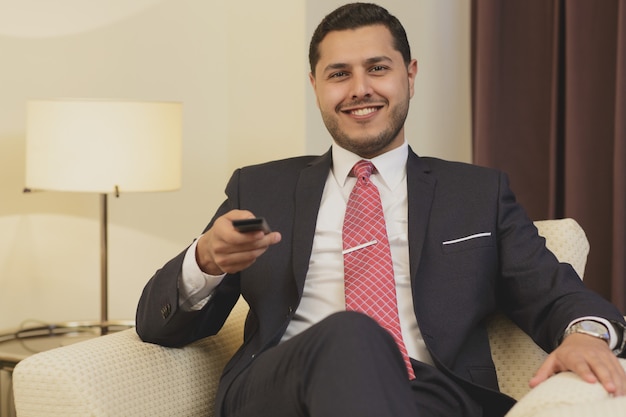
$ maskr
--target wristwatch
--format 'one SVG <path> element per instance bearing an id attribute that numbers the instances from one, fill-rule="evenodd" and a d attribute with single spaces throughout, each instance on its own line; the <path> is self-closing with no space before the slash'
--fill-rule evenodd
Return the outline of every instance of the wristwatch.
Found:
<path id="1" fill-rule="evenodd" d="M 572 325 L 566 330 L 564 334 L 564 338 L 572 334 L 577 333 L 589 335 L 603 340 L 609 343 L 610 341 L 610 334 L 608 328 L 604 325 L 598 322 L 590 320 L 582 320 Z"/>

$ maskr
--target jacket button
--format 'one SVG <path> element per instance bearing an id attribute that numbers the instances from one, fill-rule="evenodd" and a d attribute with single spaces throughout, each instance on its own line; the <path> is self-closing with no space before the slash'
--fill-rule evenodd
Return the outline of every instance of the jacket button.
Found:
<path id="1" fill-rule="evenodd" d="M 161 314 L 164 320 L 165 319 L 171 314 L 171 305 L 168 303 L 162 307 L 161 310 Z"/>

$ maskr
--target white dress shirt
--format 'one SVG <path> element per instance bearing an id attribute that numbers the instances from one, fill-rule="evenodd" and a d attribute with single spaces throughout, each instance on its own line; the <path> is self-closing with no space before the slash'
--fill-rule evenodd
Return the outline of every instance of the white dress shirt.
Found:
<path id="1" fill-rule="evenodd" d="M 350 194 L 356 182 L 356 178 L 348 176 L 353 166 L 362 158 L 336 145 L 332 145 L 333 165 L 326 181 L 319 210 L 309 267 L 300 304 L 283 338 L 285 340 L 299 333 L 332 313 L 345 310 L 344 278 L 342 229 L 345 211 Z M 408 148 L 406 144 L 371 160 L 376 168 L 370 179 L 377 187 L 380 193 L 392 257 L 400 321 L 403 337 L 409 356 L 427 363 L 433 362 L 422 340 L 413 309 L 409 267 L 407 185 L 406 174 L 406 163 L 408 155 Z"/>

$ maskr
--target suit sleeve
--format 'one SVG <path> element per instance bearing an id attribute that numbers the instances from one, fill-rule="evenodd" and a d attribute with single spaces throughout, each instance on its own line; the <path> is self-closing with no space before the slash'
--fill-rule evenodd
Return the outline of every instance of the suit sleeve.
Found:
<path id="1" fill-rule="evenodd" d="M 216 334 L 221 328 L 240 295 L 239 274 L 227 274 L 222 281 L 215 289 L 206 305 L 199 311 L 187 311 L 179 306 L 179 298 L 178 281 L 181 274 L 186 248 L 156 272 L 145 286 L 139 301 L 136 316 L 136 326 L 138 334 L 143 341 L 171 347 L 180 347 L 207 336 Z M 227 199 L 220 207 L 203 232 L 209 230 L 216 218 L 237 207 L 237 195 L 238 171 L 235 171 L 227 187 Z"/>
<path id="2" fill-rule="evenodd" d="M 505 174 L 501 174 L 499 196 L 498 221 L 498 240 L 501 278 L 499 291 L 501 308 L 546 351 L 550 351 L 557 347 L 567 325 L 575 319 L 586 316 L 602 317 L 617 323 L 624 323 L 623 318 L 617 308 L 597 294 L 587 289 L 570 264 L 560 263 L 546 247 L 544 238 L 539 236 L 537 230 L 520 205 L 516 202 Z"/>

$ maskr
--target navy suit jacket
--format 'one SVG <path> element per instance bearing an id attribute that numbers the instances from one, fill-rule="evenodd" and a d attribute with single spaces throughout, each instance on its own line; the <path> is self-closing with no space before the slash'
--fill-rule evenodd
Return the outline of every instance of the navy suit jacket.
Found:
<path id="1" fill-rule="evenodd" d="M 555 349 L 566 326 L 574 319 L 591 314 L 622 323 L 623 318 L 617 309 L 599 296 L 587 290 L 571 266 L 557 261 L 510 190 L 506 175 L 494 170 L 465 164 L 420 157 L 409 150 L 407 170 L 410 269 L 415 315 L 425 342 L 437 367 L 459 383 L 484 406 L 487 415 L 502 415 L 513 405 L 513 400 L 499 393 L 495 369 L 491 356 L 486 327 L 487 318 L 499 309 L 505 313 L 547 351 Z M 299 303 L 307 273 L 320 201 L 333 158 L 329 152 L 321 156 L 299 157 L 238 169 L 226 187 L 227 198 L 207 227 L 218 217 L 232 209 L 246 209 L 266 218 L 273 229 L 281 232 L 283 241 L 271 247 L 249 268 L 237 274 L 227 275 L 205 307 L 200 312 L 185 312 L 178 308 L 177 278 L 181 270 L 184 252 L 175 257 L 153 276 L 145 288 L 138 307 L 137 330 L 143 340 L 167 346 L 181 346 L 218 332 L 241 293 L 250 306 L 241 347 L 224 369 L 216 401 L 217 416 L 224 393 L 231 382 L 258 354 L 279 343 Z M 453 243 L 457 239 L 475 235 L 480 237 Z"/>

